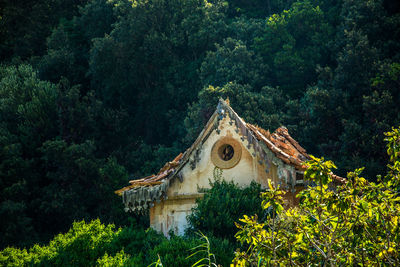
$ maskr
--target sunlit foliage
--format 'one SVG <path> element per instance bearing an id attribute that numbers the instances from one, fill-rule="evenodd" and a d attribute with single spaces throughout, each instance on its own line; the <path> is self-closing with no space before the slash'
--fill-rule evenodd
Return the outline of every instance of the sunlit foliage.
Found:
<path id="1" fill-rule="evenodd" d="M 332 180 L 332 172 L 336 167 L 333 162 L 314 157 L 308 162 L 305 177 L 313 185 L 299 193 L 300 203 L 298 208 L 283 209 L 283 196 L 284 192 L 270 184 L 269 189 L 263 195 L 263 209 L 271 209 L 272 215 L 264 221 L 258 221 L 256 217 L 245 216 L 240 220 L 242 224 L 237 224 L 239 231 L 236 236 L 239 241 L 248 245 L 249 250 L 242 252 L 237 252 L 234 262 L 240 266 L 247 266 L 258 263 L 258 266 L 325 265 L 332 266 L 355 265 L 385 265 L 398 266 L 400 262 L 400 256 L 397 251 L 400 244 L 400 198 L 398 189 L 400 184 L 400 128 L 396 128 L 386 133 L 387 151 L 390 161 L 388 165 L 389 171 L 384 177 L 378 177 L 378 183 L 370 182 L 361 176 L 362 168 L 348 173 L 346 183 L 336 188 L 330 187 Z"/>

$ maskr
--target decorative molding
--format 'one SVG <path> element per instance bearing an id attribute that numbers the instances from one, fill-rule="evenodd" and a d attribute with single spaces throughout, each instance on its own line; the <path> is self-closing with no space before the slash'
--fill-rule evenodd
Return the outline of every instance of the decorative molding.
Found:
<path id="1" fill-rule="evenodd" d="M 240 143 L 235 139 L 231 137 L 226 136 L 221 138 L 213 145 L 213 146 L 211 150 L 211 160 L 215 166 L 216 166 L 222 169 L 228 169 L 232 168 L 237 165 L 241 158 L 242 152 L 242 148 Z M 234 153 L 232 158 L 228 160 L 223 160 L 220 155 L 220 150 L 223 145 L 229 145 L 233 147 L 233 149 Z"/>

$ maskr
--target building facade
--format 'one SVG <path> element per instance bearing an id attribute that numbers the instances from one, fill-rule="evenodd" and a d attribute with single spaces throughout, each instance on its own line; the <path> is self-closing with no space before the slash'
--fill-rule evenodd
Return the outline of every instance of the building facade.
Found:
<path id="1" fill-rule="evenodd" d="M 171 229 L 175 234 L 182 235 L 187 225 L 186 217 L 190 214 L 197 198 L 203 197 L 200 189 L 210 187 L 210 181 L 216 168 L 221 169 L 223 179 L 234 182 L 243 187 L 248 186 L 253 180 L 266 189 L 269 180 L 287 192 L 285 198 L 288 205 L 296 205 L 295 194 L 304 187 L 303 176 L 304 168 L 303 163 L 310 158 L 305 150 L 291 137 L 285 127 L 281 127 L 272 133 L 254 125 L 247 123 L 239 117 L 226 101 L 220 99 L 216 110 L 192 146 L 173 160 L 165 164 L 158 174 L 135 180 L 130 181 L 130 185 L 116 191 L 122 198 L 126 211 L 139 212 L 149 212 L 151 227 L 167 236 Z"/>

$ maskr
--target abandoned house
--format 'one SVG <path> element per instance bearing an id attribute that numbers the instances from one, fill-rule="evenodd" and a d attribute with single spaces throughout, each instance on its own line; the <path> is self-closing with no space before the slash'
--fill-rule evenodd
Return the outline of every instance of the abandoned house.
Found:
<path id="1" fill-rule="evenodd" d="M 270 179 L 288 193 L 284 196 L 289 206 L 296 204 L 295 194 L 303 188 L 303 163 L 310 158 L 305 150 L 291 137 L 285 127 L 280 127 L 273 133 L 246 122 L 238 116 L 226 101 L 220 99 L 216 110 L 192 146 L 163 167 L 157 175 L 152 175 L 141 179 L 129 181 L 130 185 L 116 191 L 122 198 L 126 211 L 140 212 L 149 210 L 151 227 L 167 236 L 169 231 L 173 230 L 175 234 L 182 235 L 187 225 L 186 217 L 191 211 L 195 204 L 195 199 L 203 197 L 198 188 L 210 188 L 209 179 L 212 179 L 215 167 L 223 169 L 223 179 L 233 181 L 241 186 L 248 186 L 254 180 L 266 188 Z"/>

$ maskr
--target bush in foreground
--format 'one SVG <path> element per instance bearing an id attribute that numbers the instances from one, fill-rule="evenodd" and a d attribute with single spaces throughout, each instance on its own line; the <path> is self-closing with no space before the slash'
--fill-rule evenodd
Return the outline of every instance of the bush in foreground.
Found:
<path id="1" fill-rule="evenodd" d="M 348 173 L 346 183 L 332 191 L 328 187 L 332 180 L 332 169 L 336 168 L 333 162 L 313 157 L 308 163 L 304 177 L 316 185 L 300 192 L 301 203 L 298 208 L 293 208 L 285 211 L 282 206 L 282 197 L 284 192 L 270 184 L 269 189 L 263 195 L 262 209 L 273 209 L 271 216 L 262 222 L 258 222 L 257 217 L 244 216 L 240 221 L 245 224 L 239 225 L 239 232 L 235 235 L 239 241 L 248 246 L 248 251 L 236 253 L 234 263 L 239 266 L 248 266 L 254 264 L 258 266 L 295 266 L 299 265 L 346 266 L 379 266 L 383 265 L 400 266 L 400 257 L 398 249 L 400 245 L 400 128 L 386 133 L 387 151 L 390 159 L 389 170 L 386 176 L 378 178 L 378 183 L 369 182 L 361 176 L 362 168 Z"/>
<path id="2" fill-rule="evenodd" d="M 235 242 L 234 235 L 237 230 L 234 223 L 245 214 L 255 214 L 262 215 L 263 211 L 261 207 L 261 194 L 262 190 L 259 184 L 252 182 L 249 187 L 242 188 L 233 182 L 227 182 L 222 179 L 222 171 L 216 168 L 214 172 L 214 181 L 210 181 L 211 188 L 205 190 L 204 198 L 196 201 L 196 207 L 192 209 L 192 213 L 188 217 L 189 228 L 187 232 L 192 233 L 198 231 L 204 232 L 207 236 L 213 236 Z"/>
<path id="3" fill-rule="evenodd" d="M 83 266 L 147 266 L 156 261 L 159 255 L 163 262 L 164 266 L 191 266 L 205 255 L 201 253 L 189 258 L 192 253 L 191 249 L 201 244 L 201 240 L 197 238 L 173 236 L 169 239 L 151 229 L 145 230 L 133 226 L 117 229 L 114 224 L 104 225 L 98 219 L 87 223 L 83 221 L 73 223 L 72 227 L 67 233 L 57 235 L 46 246 L 35 245 L 28 249 L 21 249 L 9 247 L 0 252 L 0 266 Z M 211 247 L 216 256 L 217 261 L 228 265 L 233 256 L 233 249 L 228 241 L 211 237 Z"/>
<path id="4" fill-rule="evenodd" d="M 109 248 L 108 246 L 118 236 L 121 231 L 120 229 L 115 229 L 115 226 L 111 224 L 106 226 L 101 224 L 99 220 L 95 220 L 89 223 L 85 223 L 85 221 L 75 222 L 70 230 L 65 234 L 59 234 L 45 246 L 35 245 L 28 250 L 25 249 L 7 248 L 0 252 L 0 265 L 5 266 L 66 266 L 70 265 L 79 266 L 93 266 L 97 259 L 103 256 Z"/>

